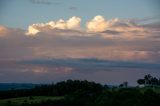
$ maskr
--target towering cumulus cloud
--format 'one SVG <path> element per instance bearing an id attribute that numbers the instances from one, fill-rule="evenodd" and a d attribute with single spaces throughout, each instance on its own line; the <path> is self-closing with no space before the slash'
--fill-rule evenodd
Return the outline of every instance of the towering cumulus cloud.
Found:
<path id="1" fill-rule="evenodd" d="M 46 30 L 57 29 L 68 29 L 79 30 L 80 28 L 81 18 L 74 16 L 73 17 L 66 21 L 62 19 L 59 20 L 55 22 L 56 21 L 51 21 L 47 23 L 39 23 L 31 25 L 28 27 L 28 32 L 25 34 L 30 35 L 35 35 L 39 32 Z"/>
<path id="2" fill-rule="evenodd" d="M 103 17 L 99 15 L 97 16 L 95 16 L 91 21 L 87 22 L 86 26 L 88 31 L 93 32 L 101 32 L 105 30 L 106 30 L 107 26 L 107 22 L 105 21 L 104 17 Z"/>

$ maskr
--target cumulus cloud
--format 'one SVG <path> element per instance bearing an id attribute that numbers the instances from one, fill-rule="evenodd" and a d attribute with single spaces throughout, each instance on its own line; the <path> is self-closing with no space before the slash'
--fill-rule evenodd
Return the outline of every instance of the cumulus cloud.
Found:
<path id="1" fill-rule="evenodd" d="M 67 28 L 70 29 L 76 29 L 80 28 L 80 24 L 81 20 L 79 17 L 75 17 L 75 16 L 71 18 L 67 21 Z"/>
<path id="2" fill-rule="evenodd" d="M 0 35 L 7 39 L 0 39 L 0 50 L 1 48 L 0 57 L 1 59 L 30 58 L 49 58 L 67 58 L 92 58 L 92 57 L 96 58 L 109 60 L 138 61 L 159 61 L 160 54 L 159 53 L 160 49 L 159 44 L 160 46 L 159 40 L 160 42 L 159 32 L 153 32 L 153 28 L 158 30 L 159 25 L 155 24 L 145 25 L 138 25 L 133 20 L 114 19 L 108 20 L 108 21 L 101 16 L 97 16 L 89 22 L 92 22 L 86 24 L 90 26 L 90 30 L 87 29 L 87 31 L 81 30 L 80 25 L 81 19 L 78 17 L 73 17 L 65 21 L 65 20 L 52 21 L 45 23 L 40 23 L 34 24 L 29 26 L 27 34 L 30 35 L 39 35 L 35 37 L 25 36 L 25 31 L 19 29 L 9 28 L 2 26 L 0 28 Z M 146 28 L 150 33 L 146 32 Z M 95 23 L 98 26 L 94 26 Z M 96 28 L 100 26 L 100 28 Z"/>
<path id="3" fill-rule="evenodd" d="M 56 21 L 51 21 L 47 23 L 39 23 L 31 25 L 28 27 L 28 32 L 25 34 L 29 35 L 33 35 L 37 34 L 37 33 L 45 30 L 58 29 L 66 29 L 79 30 L 80 28 L 81 18 L 74 16 L 72 17 L 66 21 L 62 19 L 61 19 L 55 22 Z"/>
<path id="4" fill-rule="evenodd" d="M 107 23 L 103 31 L 96 31 L 94 32 L 90 31 L 78 30 L 80 26 L 80 18 L 79 20 L 75 17 L 73 17 L 68 20 L 51 21 L 47 23 L 42 23 L 30 25 L 28 29 L 28 34 L 39 35 L 35 37 L 27 36 L 25 34 L 25 30 L 5 27 L 0 25 L 0 80 L 5 82 L 8 81 L 35 81 L 40 82 L 44 81 L 59 80 L 71 78 L 81 78 L 88 79 L 98 77 L 103 80 L 110 77 L 111 81 L 118 76 L 123 76 L 119 79 L 123 79 L 125 80 L 124 76 L 127 72 L 130 74 L 129 78 L 136 78 L 139 73 L 145 70 L 145 74 L 151 71 L 159 76 L 160 50 L 160 39 L 159 24 L 155 24 L 139 25 L 133 21 L 130 20 L 114 19 L 106 21 L 104 18 L 100 17 L 94 20 L 96 22 L 103 22 Z M 147 29 L 150 33 L 148 34 L 141 31 L 141 29 L 145 30 Z M 89 76 L 91 72 L 93 72 L 93 76 Z M 30 79 L 24 79 L 24 77 L 30 77 Z M 131 35 L 133 39 L 128 39 Z M 137 37 L 143 35 L 146 37 Z M 27 60 L 31 60 L 29 64 Z M 113 35 L 111 38 L 107 37 Z M 132 75 L 136 72 L 135 76 Z M 95 29 L 99 26 L 95 26 Z"/>
<path id="5" fill-rule="evenodd" d="M 88 32 L 107 32 L 107 33 L 111 32 L 111 34 L 121 33 L 126 32 L 145 32 L 146 30 L 142 27 L 137 25 L 136 22 L 135 22 L 132 20 L 127 20 L 115 18 L 114 19 L 106 20 L 103 16 L 97 15 L 99 16 L 96 16 L 91 20 L 87 22 L 86 27 Z"/>
<path id="6" fill-rule="evenodd" d="M 34 24 L 28 27 L 28 32 L 25 34 L 30 35 L 34 35 L 38 33 L 39 32 L 41 32 L 36 28 L 37 26 L 37 24 Z"/>
<path id="7" fill-rule="evenodd" d="M 106 30 L 107 26 L 107 21 L 103 18 L 105 17 L 99 15 L 97 16 L 96 16 L 91 20 L 88 22 L 87 22 L 86 26 L 88 31 L 95 32 L 101 32 Z"/>
<path id="8" fill-rule="evenodd" d="M 146 36 L 150 34 L 150 30 L 148 30 L 148 28 L 141 25 L 138 25 L 135 20 L 125 19 L 113 18 L 115 19 L 106 20 L 103 16 L 97 15 L 99 16 L 96 16 L 92 19 L 87 22 L 86 23 L 86 29 L 82 30 L 84 28 L 81 28 L 81 18 L 74 16 L 67 20 L 59 19 L 61 20 L 56 21 L 52 21 L 45 23 L 39 23 L 33 24 L 28 27 L 28 31 L 27 31 L 26 35 L 32 35 L 32 36 L 36 35 L 40 32 L 44 32 L 47 33 L 52 32 L 56 33 L 57 29 L 62 31 L 61 32 L 65 31 L 63 30 L 68 30 L 81 31 L 86 34 L 82 34 L 85 36 L 88 34 L 89 35 L 91 35 L 92 32 L 92 35 L 97 34 L 101 35 L 105 38 L 112 37 L 112 35 L 122 35 L 122 37 L 134 38 L 135 36 L 133 35 L 140 35 L 137 37 L 144 37 L 144 35 Z"/>

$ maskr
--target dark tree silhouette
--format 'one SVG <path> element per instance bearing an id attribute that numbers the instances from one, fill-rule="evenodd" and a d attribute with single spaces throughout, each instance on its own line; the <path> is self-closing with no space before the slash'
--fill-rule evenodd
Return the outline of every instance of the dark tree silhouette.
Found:
<path id="1" fill-rule="evenodd" d="M 150 85 L 151 83 L 152 76 L 149 74 L 144 76 L 145 84 L 146 85 Z"/>
<path id="2" fill-rule="evenodd" d="M 152 77 L 154 78 L 151 78 L 151 84 L 154 85 L 158 85 L 158 79 L 156 77 Z"/>
<path id="3" fill-rule="evenodd" d="M 138 79 L 137 82 L 139 85 L 145 84 L 145 80 L 143 79 Z"/>
<path id="4" fill-rule="evenodd" d="M 128 86 L 128 82 L 126 81 L 119 85 L 120 88 L 127 88 Z"/>
<path id="5" fill-rule="evenodd" d="M 123 83 L 124 87 L 127 88 L 128 86 L 128 82 L 126 81 L 124 82 Z"/>
<path id="6" fill-rule="evenodd" d="M 159 80 L 155 77 L 153 77 L 149 74 L 148 74 L 144 76 L 144 79 L 138 79 L 137 82 L 139 85 L 145 84 L 143 85 L 147 86 L 159 86 L 160 84 L 160 78 Z"/>

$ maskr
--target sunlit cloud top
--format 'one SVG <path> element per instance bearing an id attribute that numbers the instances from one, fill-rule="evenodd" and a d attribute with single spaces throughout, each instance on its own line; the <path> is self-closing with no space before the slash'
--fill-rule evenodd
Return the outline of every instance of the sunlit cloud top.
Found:
<path id="1" fill-rule="evenodd" d="M 94 33 L 99 32 L 113 32 L 114 34 L 116 33 L 131 32 L 135 32 L 143 34 L 144 33 L 148 31 L 143 27 L 137 24 L 134 20 L 120 19 L 116 18 L 108 20 L 106 20 L 103 16 L 99 15 L 97 15 L 92 19 L 86 22 L 86 27 L 85 29 L 81 28 L 81 20 L 83 20 L 79 17 L 74 16 L 69 19 L 65 21 L 66 20 L 61 19 L 57 21 L 52 21 L 45 23 L 36 23 L 29 26 L 28 27 L 28 33 L 27 31 L 26 35 L 35 35 L 39 32 L 41 32 L 50 31 L 55 29 L 70 30 L 77 30 L 81 31 Z"/>
<path id="2" fill-rule="evenodd" d="M 73 16 L 73 17 L 69 19 L 66 21 L 65 21 L 62 19 L 59 20 L 55 22 L 56 21 L 51 21 L 47 23 L 40 23 L 34 24 L 28 27 L 28 32 L 25 34 L 30 35 L 34 35 L 38 33 L 39 32 L 43 31 L 44 30 L 59 29 L 72 29 L 76 30 L 77 28 L 77 30 L 81 28 L 80 27 L 81 18 Z"/>

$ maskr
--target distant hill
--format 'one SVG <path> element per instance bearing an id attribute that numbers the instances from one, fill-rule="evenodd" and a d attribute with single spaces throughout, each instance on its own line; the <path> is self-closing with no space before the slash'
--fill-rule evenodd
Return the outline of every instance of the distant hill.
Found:
<path id="1" fill-rule="evenodd" d="M 25 83 L 0 83 L 0 91 L 5 90 L 18 89 L 29 89 L 33 88 L 38 85 L 40 84 Z"/>

